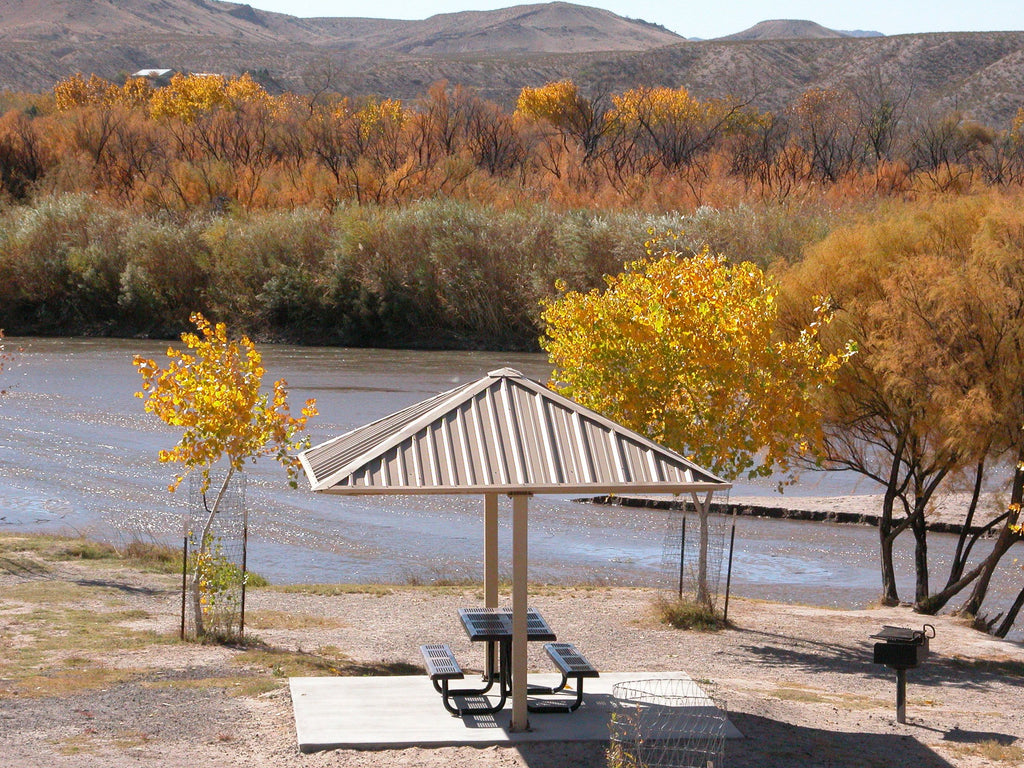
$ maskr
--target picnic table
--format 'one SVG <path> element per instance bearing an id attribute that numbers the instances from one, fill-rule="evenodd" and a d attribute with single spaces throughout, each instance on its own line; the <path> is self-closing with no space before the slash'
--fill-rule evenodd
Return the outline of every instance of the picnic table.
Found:
<path id="1" fill-rule="evenodd" d="M 481 642 L 487 645 L 483 687 L 477 688 L 449 689 L 449 680 L 464 678 L 463 674 L 449 646 L 436 644 L 422 647 L 428 673 L 436 689 L 442 694 L 444 707 L 455 716 L 470 714 L 493 714 L 504 707 L 512 686 L 512 613 L 510 608 L 474 607 L 458 609 L 458 615 L 471 642 Z M 531 702 L 528 709 L 535 712 L 547 711 L 572 712 L 582 704 L 582 678 L 599 676 L 596 670 L 571 644 L 554 642 L 558 637 L 536 609 L 527 608 L 527 640 L 546 642 L 545 649 L 562 674 L 562 683 L 556 687 L 528 685 L 528 693 L 536 695 L 555 695 L 565 689 L 570 677 L 577 680 L 577 695 L 575 702 Z M 484 697 L 498 682 L 498 699 L 495 703 L 455 704 L 452 697 Z M 496 660 L 494 651 L 496 645 L 498 649 Z"/>

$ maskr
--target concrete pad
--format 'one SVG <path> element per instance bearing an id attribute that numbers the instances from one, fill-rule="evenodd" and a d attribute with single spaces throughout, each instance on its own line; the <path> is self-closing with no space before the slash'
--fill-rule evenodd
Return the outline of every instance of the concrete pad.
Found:
<path id="1" fill-rule="evenodd" d="M 493 715 L 453 717 L 443 707 L 441 698 L 425 675 L 380 677 L 322 677 L 290 678 L 290 684 L 299 750 L 305 753 L 336 748 L 380 749 L 425 746 L 503 745 L 542 741 L 606 741 L 612 704 L 612 688 L 617 683 L 653 679 L 689 681 L 703 695 L 683 672 L 635 673 L 602 673 L 599 678 L 584 680 L 584 704 L 574 713 L 529 713 L 529 731 L 510 733 L 511 705 Z M 531 682 L 554 686 L 561 678 L 555 675 L 530 675 Z M 727 720 L 726 738 L 741 738 L 742 734 Z M 707 697 L 707 706 L 714 707 L 712 700 Z"/>

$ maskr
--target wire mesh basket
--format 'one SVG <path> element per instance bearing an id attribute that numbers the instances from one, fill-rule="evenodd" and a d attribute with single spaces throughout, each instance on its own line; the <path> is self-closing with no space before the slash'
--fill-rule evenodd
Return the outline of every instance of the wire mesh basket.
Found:
<path id="1" fill-rule="evenodd" d="M 653 679 L 618 683 L 613 686 L 612 713 L 609 726 L 610 744 L 607 755 L 607 768 L 720 768 L 724 763 L 724 748 L 727 720 L 724 706 L 708 697 L 702 689 L 690 680 L 668 679 Z"/>
<path id="2" fill-rule="evenodd" d="M 189 514 L 186 520 L 186 545 L 188 554 L 182 603 L 182 638 L 208 636 L 226 640 L 241 639 L 244 634 L 247 535 L 246 486 L 244 473 L 236 472 L 223 490 L 212 495 L 219 496 L 215 514 L 211 508 L 211 495 L 203 492 L 200 479 L 194 472 L 189 479 Z M 208 521 L 210 525 L 205 542 L 201 537 Z"/>

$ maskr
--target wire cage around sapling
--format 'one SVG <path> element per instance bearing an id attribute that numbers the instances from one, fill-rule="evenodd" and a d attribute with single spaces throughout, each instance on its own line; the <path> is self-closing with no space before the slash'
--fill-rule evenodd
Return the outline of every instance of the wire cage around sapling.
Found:
<path id="1" fill-rule="evenodd" d="M 701 515 L 686 505 L 668 512 L 661 561 L 661 587 L 666 598 L 704 606 L 714 611 L 724 611 L 722 597 L 727 607 L 735 524 L 734 517 L 717 514 L 706 514 L 702 524 Z"/>
<path id="2" fill-rule="evenodd" d="M 229 642 L 241 640 L 244 634 L 245 592 L 247 580 L 247 547 L 248 523 L 245 499 L 245 474 L 237 472 L 231 477 L 216 503 L 216 512 L 211 511 L 210 491 L 203 493 L 201 477 L 190 476 L 188 512 L 186 516 L 182 570 L 181 639 L 210 639 Z"/>

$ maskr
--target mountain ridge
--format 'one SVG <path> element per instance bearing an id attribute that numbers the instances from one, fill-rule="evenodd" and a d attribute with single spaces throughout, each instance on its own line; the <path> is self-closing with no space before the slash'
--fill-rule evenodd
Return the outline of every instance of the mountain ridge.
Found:
<path id="1" fill-rule="evenodd" d="M 689 41 L 650 22 L 626 19 L 607 11 L 563 2 L 513 6 L 495 11 L 465 11 L 412 22 L 361 18 L 303 18 L 257 10 L 246 4 L 208 0 L 9 0 L 0 6 L 0 80 L 8 90 L 42 92 L 75 72 L 95 73 L 114 82 L 143 67 L 232 74 L 250 71 L 271 91 L 306 91 L 309 72 L 331 72 L 331 89 L 348 96 L 375 95 L 415 101 L 439 80 L 470 87 L 504 107 L 512 106 L 522 88 L 568 77 L 590 91 L 611 93 L 640 85 L 688 88 L 700 98 L 738 96 L 763 109 L 783 109 L 809 88 L 840 87 L 868 76 L 905 85 L 923 109 L 959 109 L 978 120 L 1004 125 L 1024 103 L 1024 32 L 932 33 L 892 36 L 860 36 L 829 29 L 808 21 L 776 20 L 754 25 L 760 37 Z"/>

